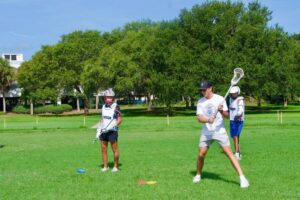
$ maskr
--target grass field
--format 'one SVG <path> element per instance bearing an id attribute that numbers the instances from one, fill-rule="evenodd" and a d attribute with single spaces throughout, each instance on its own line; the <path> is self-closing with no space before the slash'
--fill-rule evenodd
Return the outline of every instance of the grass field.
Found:
<path id="1" fill-rule="evenodd" d="M 202 181 L 196 185 L 191 182 L 195 172 L 198 140 L 201 126 L 192 115 L 171 117 L 169 127 L 165 116 L 131 116 L 125 112 L 119 136 L 120 160 L 120 171 L 116 173 L 100 173 L 101 161 L 99 144 L 92 143 L 95 134 L 95 130 L 88 128 L 97 122 L 98 116 L 87 116 L 84 125 L 84 116 L 59 117 L 0 116 L 0 199 L 125 199 L 257 199 L 300 199 L 300 144 L 300 121 L 300 112 L 283 113 L 283 125 L 277 119 L 276 113 L 262 114 L 248 114 L 241 139 L 243 158 L 241 165 L 251 185 L 249 189 L 240 189 L 239 180 L 229 162 L 215 142 L 206 157 Z M 156 185 L 137 185 L 139 179 L 158 181 Z M 79 168 L 87 169 L 86 173 L 79 174 L 75 171 Z M 109 150 L 109 161 L 112 166 L 112 154 Z"/>

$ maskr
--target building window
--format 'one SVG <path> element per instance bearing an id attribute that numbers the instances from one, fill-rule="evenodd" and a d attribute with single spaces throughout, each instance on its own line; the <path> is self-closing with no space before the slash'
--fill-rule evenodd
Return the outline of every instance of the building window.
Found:
<path id="1" fill-rule="evenodd" d="M 11 55 L 11 60 L 15 60 L 13 61 L 17 60 L 17 56 L 15 55 Z"/>
<path id="2" fill-rule="evenodd" d="M 6 60 L 10 60 L 10 55 L 4 55 L 4 56 Z"/>

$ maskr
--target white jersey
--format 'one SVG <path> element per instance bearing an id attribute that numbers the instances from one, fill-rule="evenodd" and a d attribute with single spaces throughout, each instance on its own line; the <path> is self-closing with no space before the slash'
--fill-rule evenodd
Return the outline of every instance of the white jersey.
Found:
<path id="1" fill-rule="evenodd" d="M 111 123 L 113 119 L 117 119 L 120 113 L 119 108 L 119 106 L 115 103 L 114 102 L 111 106 L 103 105 L 102 110 L 102 127 L 104 128 L 108 126 L 109 124 L 110 123 Z M 116 130 L 114 131 L 117 131 L 117 127 Z"/>
<path id="2" fill-rule="evenodd" d="M 202 134 L 207 135 L 211 135 L 215 133 L 226 133 L 226 130 L 224 125 L 224 121 L 223 117 L 221 113 L 217 111 L 219 105 L 223 103 L 223 110 L 228 112 L 228 108 L 224 99 L 222 96 L 215 94 L 214 93 L 212 98 L 208 99 L 204 97 L 199 100 L 197 104 L 197 115 L 202 115 L 208 118 L 213 117 L 216 113 L 216 118 L 214 122 L 215 123 L 209 124 L 211 123 L 205 123 L 202 128 Z"/>
<path id="3" fill-rule="evenodd" d="M 243 97 L 238 97 L 235 99 L 230 98 L 230 104 L 229 108 L 230 112 L 230 120 L 233 121 L 238 119 L 240 121 L 244 121 L 244 109 L 245 111 L 244 106 L 245 108 Z"/>

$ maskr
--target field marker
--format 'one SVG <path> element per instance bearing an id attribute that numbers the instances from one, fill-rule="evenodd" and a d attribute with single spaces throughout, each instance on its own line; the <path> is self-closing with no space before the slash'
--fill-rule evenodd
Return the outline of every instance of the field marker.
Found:
<path id="1" fill-rule="evenodd" d="M 281 110 L 280 115 L 280 123 L 283 124 L 283 115 Z"/>
<path id="2" fill-rule="evenodd" d="M 86 119 L 84 115 L 84 128 L 86 125 Z"/>
<path id="3" fill-rule="evenodd" d="M 167 124 L 169 127 L 170 124 L 169 115 L 167 115 Z"/>

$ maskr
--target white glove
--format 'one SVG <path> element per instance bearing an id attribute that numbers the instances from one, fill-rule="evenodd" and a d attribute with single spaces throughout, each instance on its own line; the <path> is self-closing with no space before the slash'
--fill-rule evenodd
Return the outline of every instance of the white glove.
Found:
<path id="1" fill-rule="evenodd" d="M 101 128 L 97 128 L 96 131 L 96 139 L 99 140 L 100 138 L 100 136 L 102 133 L 101 129 L 102 130 Z"/>

